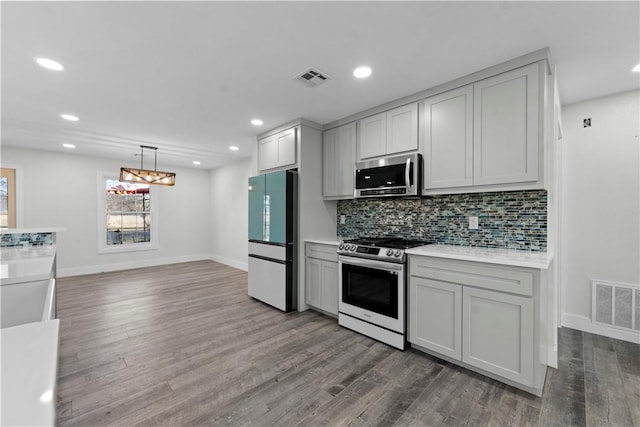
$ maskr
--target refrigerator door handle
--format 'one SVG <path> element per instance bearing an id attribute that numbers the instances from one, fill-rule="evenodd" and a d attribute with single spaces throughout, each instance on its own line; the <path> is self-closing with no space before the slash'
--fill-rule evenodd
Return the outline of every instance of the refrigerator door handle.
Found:
<path id="1" fill-rule="evenodd" d="M 259 255 L 254 254 L 250 254 L 247 256 L 254 258 L 263 260 L 276 263 L 283 264 L 287 264 L 288 261 L 275 259 Z"/>

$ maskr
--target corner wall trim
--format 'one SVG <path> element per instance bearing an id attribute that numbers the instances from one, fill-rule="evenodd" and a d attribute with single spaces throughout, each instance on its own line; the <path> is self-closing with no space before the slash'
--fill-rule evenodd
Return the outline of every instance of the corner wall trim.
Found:
<path id="1" fill-rule="evenodd" d="M 591 333 L 625 341 L 633 343 L 640 344 L 640 334 L 636 333 L 608 327 L 592 323 L 590 318 L 582 316 L 566 313 L 562 314 L 562 326 Z"/>

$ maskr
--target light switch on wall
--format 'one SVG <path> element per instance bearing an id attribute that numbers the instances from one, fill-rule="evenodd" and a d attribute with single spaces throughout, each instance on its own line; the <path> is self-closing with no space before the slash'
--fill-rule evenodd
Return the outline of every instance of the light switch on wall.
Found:
<path id="1" fill-rule="evenodd" d="M 340 215 L 340 224 L 342 225 L 346 224 L 346 219 L 345 215 Z"/>
<path id="2" fill-rule="evenodd" d="M 469 229 L 477 229 L 479 228 L 479 224 L 478 217 L 476 216 L 470 216 L 469 219 Z"/>

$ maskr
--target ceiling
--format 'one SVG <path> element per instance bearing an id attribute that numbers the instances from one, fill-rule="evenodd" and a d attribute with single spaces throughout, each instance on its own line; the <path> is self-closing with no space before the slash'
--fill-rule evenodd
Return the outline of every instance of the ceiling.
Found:
<path id="1" fill-rule="evenodd" d="M 251 155 L 256 134 L 301 117 L 324 124 L 545 47 L 550 47 L 552 60 L 557 66 L 561 103 L 566 104 L 640 87 L 640 75 L 629 70 L 640 61 L 640 2 L 520 2 L 203 2 L 1 2 L 1 23 L 2 145 L 65 152 L 62 142 L 76 145 L 73 153 L 119 159 L 135 167 L 140 144 L 159 147 L 157 164 L 210 169 Z M 309 89 L 293 77 L 313 66 L 332 78 L 321 86 Z M 51 58 L 65 65 L 64 71 L 50 71 L 36 65 L 34 57 Z M 363 81 L 352 77 L 353 68 L 364 63 L 372 67 L 373 75 Z M 81 118 L 77 123 L 60 120 L 60 113 L 71 113 Z M 265 124 L 259 128 L 250 124 L 252 118 L 261 118 Z M 240 147 L 235 153 L 228 149 L 230 144 Z"/>

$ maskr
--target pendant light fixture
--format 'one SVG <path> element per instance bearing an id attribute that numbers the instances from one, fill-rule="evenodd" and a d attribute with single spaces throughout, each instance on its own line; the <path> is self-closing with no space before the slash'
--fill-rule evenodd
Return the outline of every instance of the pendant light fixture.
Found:
<path id="1" fill-rule="evenodd" d="M 140 182 L 150 184 L 170 186 L 175 185 L 175 180 L 176 174 L 172 172 L 157 171 L 157 147 L 141 145 L 141 165 L 139 169 L 124 167 L 121 168 L 120 177 L 120 181 L 135 182 Z M 144 149 L 154 150 L 154 170 L 144 169 Z"/>

